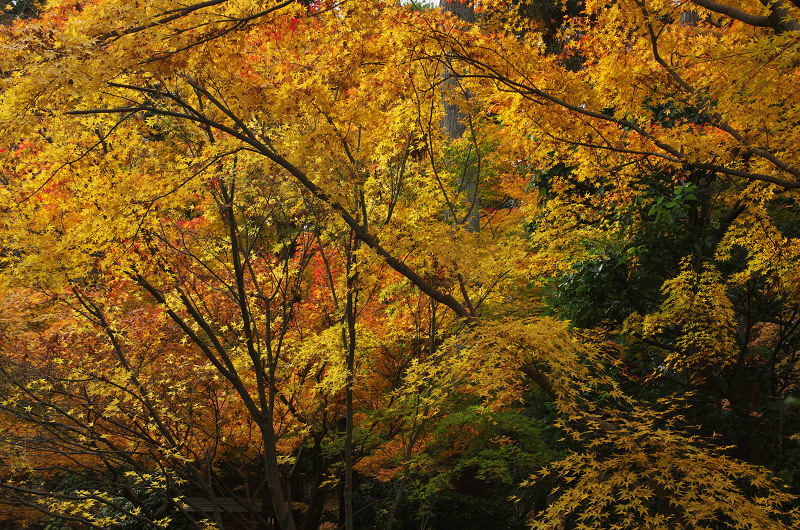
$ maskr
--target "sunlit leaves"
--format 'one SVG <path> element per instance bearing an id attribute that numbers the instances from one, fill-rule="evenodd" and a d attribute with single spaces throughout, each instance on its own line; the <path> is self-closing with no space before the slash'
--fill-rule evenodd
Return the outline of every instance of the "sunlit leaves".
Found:
<path id="1" fill-rule="evenodd" d="M 554 427 L 575 450 L 539 476 L 561 477 L 562 491 L 535 523 L 555 527 L 566 517 L 575 527 L 769 526 L 788 500 L 761 471 L 722 457 L 656 411 L 626 395 L 617 380 L 627 346 L 646 344 L 657 373 L 717 376 L 748 346 L 736 294 L 746 289 L 787 304 L 771 322 L 758 322 L 764 344 L 791 328 L 798 287 L 795 221 L 775 205 L 794 205 L 797 94 L 781 87 L 796 78 L 796 36 L 705 17 L 695 25 L 680 24 L 680 5 L 661 1 L 594 3 L 561 27 L 559 55 L 550 54 L 540 25 L 491 1 L 472 28 L 450 16 L 391 3 L 271 3 L 223 0 L 191 5 L 160 2 L 53 3 L 40 19 L 3 27 L 0 43 L 4 71 L 0 98 L 2 289 L 5 422 L 27 426 L 4 439 L 16 473 L 33 467 L 47 477 L 105 466 L 116 479 L 109 489 L 149 488 L 164 496 L 164 513 L 138 505 L 116 507 L 117 515 L 163 525 L 184 488 L 243 489 L 268 499 L 282 529 L 314 510 L 293 510 L 300 503 L 318 502 L 315 527 L 340 468 L 343 432 L 354 432 L 362 469 L 384 479 L 403 480 L 434 472 L 452 458 L 474 465 L 469 443 L 487 443 L 481 475 L 511 481 L 508 459 L 529 455 L 515 433 L 495 432 L 488 417 L 521 413 L 531 392 L 546 402 Z M 673 237 L 682 230 L 702 238 L 667 257 L 651 296 L 621 330 L 582 332 L 543 314 L 542 294 L 555 278 L 588 263 L 612 259 L 623 283 L 654 262 L 643 236 Z M 78 499 L 53 499 L 48 509 L 101 526 L 113 525 L 111 493 L 89 486 L 74 489 Z M 462 107 L 466 133 L 449 139 L 440 129 L 444 101 Z M 420 480 L 420 499 L 447 488 L 443 479 Z M 33 431 L 44 433 L 26 459 L 14 452 Z M 479 173 L 474 194 L 459 185 L 469 170 Z M 442 447 L 443 431 L 465 425 L 451 446 Z M 476 203 L 479 231 L 463 226 Z M 792 371 L 791 354 L 776 369 Z M 339 426 L 343 413 L 357 424 Z"/>

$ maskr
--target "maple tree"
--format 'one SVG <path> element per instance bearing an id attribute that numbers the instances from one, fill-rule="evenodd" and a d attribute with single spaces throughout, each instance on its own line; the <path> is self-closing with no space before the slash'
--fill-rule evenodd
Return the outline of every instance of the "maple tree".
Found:
<path id="1" fill-rule="evenodd" d="M 730 452 L 712 434 L 729 414 L 741 426 L 780 425 L 772 446 L 796 443 L 798 418 L 790 399 L 798 390 L 798 283 L 796 98 L 799 6 L 787 3 L 623 1 L 566 6 L 570 16 L 548 4 L 485 2 L 461 17 L 394 3 L 211 1 L 194 3 L 69 1 L 47 3 L 38 17 L 14 21 L 0 33 L 3 64 L 0 98 L 2 288 L 3 488 L 8 500 L 87 526 L 208 524 L 194 498 L 207 498 L 218 526 L 230 515 L 253 527 L 317 528 L 333 511 L 326 504 L 341 492 L 337 523 L 352 529 L 369 503 L 356 507 L 358 475 L 394 485 L 376 519 L 400 525 L 404 504 L 417 503 L 423 527 L 438 497 L 465 476 L 513 486 L 522 520 L 536 527 L 607 528 L 789 528 L 798 523 L 797 499 L 748 451 Z M 546 440 L 545 422 L 529 421 L 524 407 L 542 410 L 563 440 Z M 558 487 L 539 507 L 526 494 L 544 484 Z M 240 498 L 234 514 L 218 498 Z"/>

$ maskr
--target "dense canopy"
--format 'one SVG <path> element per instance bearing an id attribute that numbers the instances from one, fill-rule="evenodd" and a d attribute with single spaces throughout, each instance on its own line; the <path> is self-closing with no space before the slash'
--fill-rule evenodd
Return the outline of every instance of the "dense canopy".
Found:
<path id="1" fill-rule="evenodd" d="M 442 7 L 406 2 L 206 0 L 59 0 L 5 3 L 0 39 L 0 516 L 6 525 L 83 528 L 626 528 L 798 528 L 800 515 L 800 1 L 663 0 L 442 2 Z"/>

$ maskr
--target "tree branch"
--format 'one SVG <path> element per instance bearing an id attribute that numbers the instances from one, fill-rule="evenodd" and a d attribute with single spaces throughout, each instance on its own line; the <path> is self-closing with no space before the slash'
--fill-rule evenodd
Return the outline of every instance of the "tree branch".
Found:
<path id="1" fill-rule="evenodd" d="M 751 14 L 734 7 L 718 3 L 711 0 L 689 0 L 694 4 L 713 12 L 719 13 L 752 26 L 768 28 L 773 28 L 772 22 L 768 16 L 760 16 Z"/>

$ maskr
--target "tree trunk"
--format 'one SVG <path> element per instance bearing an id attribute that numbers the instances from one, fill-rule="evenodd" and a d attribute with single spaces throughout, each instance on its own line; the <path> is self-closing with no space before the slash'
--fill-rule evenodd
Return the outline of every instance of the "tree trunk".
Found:
<path id="1" fill-rule="evenodd" d="M 447 211 L 445 217 L 455 224 L 465 224 L 468 230 L 478 232 L 480 224 L 478 196 L 479 167 L 474 167 L 470 162 L 473 150 L 469 150 L 465 156 L 467 158 L 459 163 L 464 170 L 456 190 L 461 194 L 465 194 L 467 198 L 464 202 L 464 213 Z M 452 67 L 451 59 L 447 58 L 447 64 L 445 68 L 443 86 L 443 100 L 444 114 L 440 126 L 449 142 L 462 138 L 466 130 L 465 121 L 470 117 L 457 105 L 448 100 L 447 94 L 451 92 L 458 92 L 462 90 Z M 463 21 L 470 24 L 474 23 L 474 8 L 471 2 L 455 0 L 440 0 L 440 6 L 443 11 L 451 13 Z M 477 150 L 477 142 L 475 142 L 475 157 L 480 156 Z M 464 97 L 469 97 L 465 92 Z"/>

